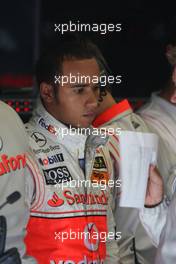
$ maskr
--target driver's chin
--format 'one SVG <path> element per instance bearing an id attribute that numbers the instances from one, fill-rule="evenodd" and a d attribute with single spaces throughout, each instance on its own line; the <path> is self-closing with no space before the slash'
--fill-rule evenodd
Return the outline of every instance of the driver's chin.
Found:
<path id="1" fill-rule="evenodd" d="M 78 128 L 86 128 L 90 127 L 91 124 L 88 122 L 82 122 L 81 123 L 77 124 L 78 125 L 74 127 Z"/>
<path id="2" fill-rule="evenodd" d="M 82 122 L 82 127 L 85 128 L 86 128 L 90 127 L 93 121 L 92 119 L 91 121 L 86 119 Z"/>
<path id="3" fill-rule="evenodd" d="M 76 123 L 73 125 L 77 128 L 86 128 L 90 127 L 93 121 L 93 119 L 84 118 L 80 118 L 80 120 Z"/>
<path id="4" fill-rule="evenodd" d="M 88 117 L 90 118 L 84 118 L 84 127 L 87 128 L 85 127 L 90 127 L 91 126 L 93 121 L 94 121 L 95 117 L 90 117 L 92 118 Z"/>

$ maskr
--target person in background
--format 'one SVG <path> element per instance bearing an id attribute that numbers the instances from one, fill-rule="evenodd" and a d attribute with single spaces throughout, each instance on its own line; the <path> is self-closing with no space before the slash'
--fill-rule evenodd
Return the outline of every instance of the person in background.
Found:
<path id="1" fill-rule="evenodd" d="M 26 231 L 26 226 L 29 218 L 31 201 L 29 199 L 28 192 L 31 188 L 30 183 L 32 180 L 32 171 L 35 165 L 34 165 L 31 157 L 29 163 L 28 156 L 31 156 L 28 142 L 28 138 L 23 124 L 16 112 L 4 102 L 0 101 L 0 123 L 1 121 L 0 130 L 0 213 L 1 217 L 0 222 L 0 263 L 11 263 L 16 264 L 20 263 L 27 264 L 33 264 L 37 263 L 33 258 L 26 255 L 26 248 L 24 243 L 24 239 Z"/>
<path id="2" fill-rule="evenodd" d="M 156 133 L 159 136 L 161 144 L 160 145 L 158 164 L 160 172 L 163 177 L 166 189 L 167 196 L 171 199 L 175 187 L 176 167 L 176 112 L 176 42 L 167 46 L 166 50 L 166 54 L 168 70 L 168 79 L 161 90 L 153 93 L 149 102 L 141 108 L 138 112 L 147 124 L 152 132 Z"/>
<path id="3" fill-rule="evenodd" d="M 165 48 L 165 54 L 167 69 L 167 81 L 163 85 L 159 91 L 153 93 L 149 102 L 140 109 L 139 108 L 139 113 L 153 132 L 159 136 L 160 140 L 160 147 L 158 163 L 161 174 L 164 180 L 165 191 L 166 197 L 163 203 L 159 207 L 149 210 L 144 211 L 142 218 L 145 227 L 155 244 L 158 248 L 157 255 L 155 262 L 156 264 L 175 263 L 176 259 L 176 255 L 174 249 L 176 241 L 176 228 L 175 224 L 176 210 L 176 179 L 175 181 L 176 173 L 176 136 L 175 132 L 176 128 L 176 42 L 175 19 L 169 29 L 170 32 L 169 39 Z M 152 222 L 154 226 L 150 226 Z"/>
<path id="4" fill-rule="evenodd" d="M 145 205 L 144 209 L 140 210 L 122 208 L 121 212 L 119 208 L 114 212 L 117 212 L 117 228 L 119 228 L 119 223 L 121 223 L 122 237 L 124 240 L 120 241 L 120 248 L 119 249 L 121 263 L 152 263 L 156 264 L 175 263 L 176 259 L 176 256 L 174 248 L 176 241 L 176 227 L 175 223 L 176 211 L 176 195 L 175 188 L 172 187 L 174 194 L 172 195 L 172 199 L 170 202 L 164 195 L 164 184 L 163 177 L 159 176 L 156 170 L 150 169 L 150 175 L 147 188 Z M 117 104 L 108 89 L 107 90 L 102 98 L 103 99 L 98 109 L 97 116 L 93 123 L 94 127 L 118 127 L 124 130 L 136 131 L 133 129 L 137 128 L 144 132 L 151 132 L 139 115 L 133 113 L 127 99 Z M 143 246 L 144 250 L 149 237 L 151 245 L 148 249 L 148 255 L 142 259 L 136 246 L 136 252 L 130 248 L 134 240 L 139 243 L 138 239 L 143 238 Z M 120 160 L 119 146 L 117 137 L 112 136 L 110 139 L 109 148 L 114 160 Z M 145 237 L 141 232 L 140 228 L 138 232 L 139 224 L 139 219 L 141 224 L 145 230 Z M 125 248 L 121 246 L 126 241 L 127 251 L 123 251 Z M 122 234 L 126 234 L 125 240 Z M 144 257 L 144 251 L 140 251 Z M 118 220 L 122 218 L 122 223 Z M 162 156 L 162 152 L 158 154 Z M 152 250 L 155 254 L 151 254 Z M 148 238 L 146 235 L 147 232 Z"/>
<path id="5" fill-rule="evenodd" d="M 118 202 L 116 202 L 115 215 L 116 223 L 118 230 L 122 230 L 122 238 L 119 242 L 119 250 L 121 263 L 143 263 L 147 264 L 151 263 L 155 257 L 156 252 L 156 248 L 153 244 L 146 231 L 141 224 L 138 209 L 130 208 L 124 208 L 117 206 Z M 119 129 L 119 131 L 124 130 L 140 132 L 149 132 L 148 128 L 144 121 L 140 117 L 140 116 L 134 113 L 127 99 L 117 103 L 113 97 L 111 93 L 110 89 L 106 89 L 106 91 L 102 97 L 97 113 L 97 116 L 93 123 L 93 126 L 98 127 L 112 128 Z M 109 147 L 113 160 L 117 160 L 120 165 L 120 153 L 118 135 L 112 135 L 110 142 Z M 116 200 L 120 199 L 118 196 Z M 118 167 L 117 170 L 117 176 L 118 174 Z"/>

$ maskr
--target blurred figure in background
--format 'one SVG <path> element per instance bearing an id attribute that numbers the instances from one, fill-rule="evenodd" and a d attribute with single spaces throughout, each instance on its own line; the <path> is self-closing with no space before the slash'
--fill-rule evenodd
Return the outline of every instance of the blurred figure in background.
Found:
<path id="1" fill-rule="evenodd" d="M 31 175 L 32 163 L 29 164 L 28 159 L 29 150 L 28 139 L 25 129 L 19 117 L 11 107 L 1 101 L 0 102 L 0 123 L 1 121 L 0 130 L 0 208 L 0 215 L 4 216 L 6 220 L 6 226 L 2 218 L 0 221 L 0 263 L 11 263 L 16 264 L 21 263 L 26 264 L 33 263 L 31 264 L 37 263 L 34 259 L 26 256 L 26 250 L 24 242 L 24 238 L 26 231 L 26 226 L 28 221 L 31 201 L 28 195 L 29 190 L 33 189 L 30 183 L 33 181 Z M 7 204 L 3 206 L 3 205 L 7 200 Z M 17 247 L 17 250 L 13 249 Z"/>
<path id="2" fill-rule="evenodd" d="M 140 222 L 139 215 L 139 210 L 132 208 L 124 208 L 118 206 L 118 202 L 119 196 L 114 200 L 116 201 L 115 216 L 117 228 L 119 230 L 122 232 L 122 239 L 118 241 L 119 247 L 120 259 L 121 263 L 125 263 L 132 264 L 134 263 L 149 264 L 154 260 L 156 252 L 156 248 L 151 241 L 151 240 L 143 227 Z M 93 126 L 98 127 L 102 127 L 111 128 L 113 127 L 128 131 L 144 132 L 150 132 L 147 126 L 140 116 L 134 113 L 127 99 L 117 103 L 110 92 L 110 89 L 106 89 L 99 107 L 97 112 L 97 116 L 93 123 Z M 109 149 L 114 160 L 120 164 L 120 150 L 118 136 L 114 135 L 110 139 Z M 116 168 L 117 173 L 115 177 L 118 177 L 118 168 Z"/>
<path id="3" fill-rule="evenodd" d="M 160 172 L 163 177 L 165 185 L 165 191 L 170 199 L 175 188 L 176 164 L 176 108 L 176 33 L 175 37 L 169 45 L 167 45 L 165 55 L 167 60 L 166 63 L 168 67 L 168 79 L 166 83 L 163 83 L 163 86 L 161 90 L 153 93 L 149 102 L 140 109 L 139 113 L 149 127 L 151 131 L 157 134 L 160 138 L 158 164 Z"/>

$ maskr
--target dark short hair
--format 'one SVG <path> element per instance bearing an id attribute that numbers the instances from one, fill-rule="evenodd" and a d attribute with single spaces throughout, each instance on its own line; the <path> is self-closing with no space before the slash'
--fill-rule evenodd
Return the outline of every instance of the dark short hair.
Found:
<path id="1" fill-rule="evenodd" d="M 176 17 L 172 17 L 168 22 L 166 25 L 166 37 L 165 46 L 169 44 L 174 45 L 172 46 L 176 46 Z"/>
<path id="2" fill-rule="evenodd" d="M 35 74 L 38 88 L 42 82 L 45 82 L 52 85 L 55 90 L 55 94 L 57 88 L 54 82 L 56 75 L 62 75 L 62 69 L 63 63 L 65 59 L 71 60 L 78 59 L 87 59 L 94 58 L 97 62 L 100 68 L 100 71 L 103 70 L 106 72 L 108 68 L 107 64 L 101 52 L 97 46 L 89 39 L 83 36 L 76 34 L 66 34 L 50 41 L 51 43 L 42 53 L 39 59 L 36 64 Z"/>

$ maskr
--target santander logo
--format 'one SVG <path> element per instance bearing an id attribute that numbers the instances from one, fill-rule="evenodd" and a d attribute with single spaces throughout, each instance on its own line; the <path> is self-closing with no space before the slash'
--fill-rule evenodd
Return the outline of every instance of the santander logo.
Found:
<path id="1" fill-rule="evenodd" d="M 96 204 L 107 205 L 108 201 L 108 197 L 106 196 L 104 191 L 102 189 L 100 194 L 89 193 L 85 194 L 77 193 L 73 193 L 69 190 L 65 190 L 63 193 L 63 195 L 66 199 L 66 201 L 68 205 L 80 204 L 84 204 L 91 205 Z M 60 198 L 58 194 L 55 191 L 51 199 L 47 202 L 49 206 L 54 207 L 58 207 L 63 205 L 64 204 L 64 200 Z"/>
<path id="2" fill-rule="evenodd" d="M 54 191 L 54 193 L 51 199 L 49 200 L 47 201 L 49 202 L 47 202 L 49 206 L 54 207 L 58 207 L 64 204 L 64 200 L 59 198 L 59 197 Z"/>

